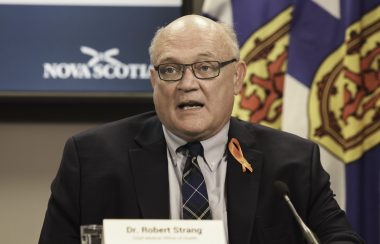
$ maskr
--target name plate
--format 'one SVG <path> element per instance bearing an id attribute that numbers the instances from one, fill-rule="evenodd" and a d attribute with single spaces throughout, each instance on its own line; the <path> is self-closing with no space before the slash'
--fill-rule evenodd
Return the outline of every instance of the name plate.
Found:
<path id="1" fill-rule="evenodd" d="M 222 244 L 226 244 L 223 222 L 220 220 L 147 220 L 140 219 L 136 220 L 114 219 L 104 219 L 103 224 L 104 244 L 161 244 L 179 243 L 194 244 L 208 244 L 213 243 Z"/>

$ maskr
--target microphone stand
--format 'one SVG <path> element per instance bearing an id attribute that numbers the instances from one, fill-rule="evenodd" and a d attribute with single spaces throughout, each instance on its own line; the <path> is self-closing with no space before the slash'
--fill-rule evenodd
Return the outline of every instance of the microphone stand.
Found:
<path id="1" fill-rule="evenodd" d="M 301 227 L 304 236 L 309 244 L 320 244 L 320 243 L 313 233 L 306 225 L 298 214 L 295 208 L 289 198 L 288 195 L 284 194 L 284 198 L 296 219 L 298 223 Z"/>

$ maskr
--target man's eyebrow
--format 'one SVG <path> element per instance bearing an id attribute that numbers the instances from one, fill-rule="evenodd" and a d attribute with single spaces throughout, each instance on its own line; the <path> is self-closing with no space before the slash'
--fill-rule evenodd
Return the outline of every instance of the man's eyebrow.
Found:
<path id="1" fill-rule="evenodd" d="M 211 52 L 203 52 L 205 53 L 198 54 L 194 62 L 201 61 L 211 61 L 218 60 L 215 54 Z M 162 58 L 158 64 L 171 63 L 182 63 L 177 58 L 170 56 Z"/>
<path id="2" fill-rule="evenodd" d="M 160 60 L 159 64 L 168 63 L 179 63 L 178 60 L 172 57 L 167 57 L 165 58 L 161 60 Z"/>
<path id="3" fill-rule="evenodd" d="M 204 52 L 206 53 L 202 53 L 196 56 L 203 58 L 203 57 L 210 58 L 215 58 L 215 54 L 211 52 Z"/>

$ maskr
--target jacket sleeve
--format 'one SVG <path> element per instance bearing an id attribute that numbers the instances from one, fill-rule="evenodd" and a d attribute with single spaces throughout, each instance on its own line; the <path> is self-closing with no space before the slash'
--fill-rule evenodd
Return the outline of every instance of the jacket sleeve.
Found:
<path id="1" fill-rule="evenodd" d="M 308 216 L 306 216 L 308 224 L 323 244 L 324 243 L 365 243 L 351 228 L 344 211 L 339 206 L 334 197 L 334 195 L 330 187 L 330 177 L 324 170 L 320 162 L 320 154 L 318 146 L 314 144 L 311 161 L 312 162 L 310 176 L 310 193 L 308 203 Z"/>
<path id="2" fill-rule="evenodd" d="M 39 244 L 80 244 L 80 168 L 79 161 L 74 139 L 70 138 L 66 143 L 60 167 L 56 176 L 51 186 L 51 194 L 39 240 Z"/>

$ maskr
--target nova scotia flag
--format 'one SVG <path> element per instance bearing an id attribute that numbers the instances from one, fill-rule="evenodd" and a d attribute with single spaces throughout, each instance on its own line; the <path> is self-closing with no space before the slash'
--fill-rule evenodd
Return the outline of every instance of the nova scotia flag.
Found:
<path id="1" fill-rule="evenodd" d="M 214 18 L 234 25 L 241 48 L 241 58 L 248 63 L 248 72 L 242 92 L 236 100 L 233 115 L 245 120 L 284 130 L 312 140 L 320 145 L 322 164 L 331 176 L 332 188 L 341 207 L 345 210 L 354 229 L 370 244 L 380 244 L 380 80 L 380 0 L 293 0 L 283 1 L 267 0 L 211 1 L 204 2 L 204 13 Z"/>

